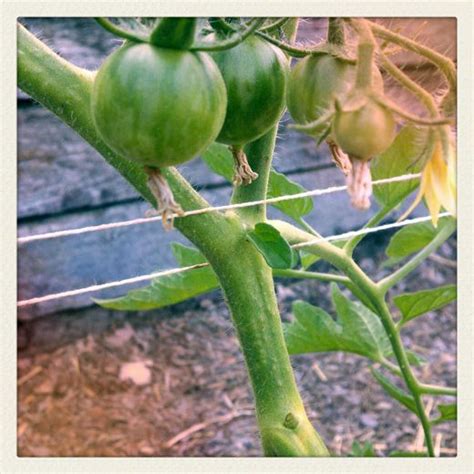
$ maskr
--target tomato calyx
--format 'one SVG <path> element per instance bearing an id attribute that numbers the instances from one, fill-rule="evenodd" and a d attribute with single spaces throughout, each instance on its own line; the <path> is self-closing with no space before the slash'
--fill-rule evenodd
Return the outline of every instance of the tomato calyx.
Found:
<path id="1" fill-rule="evenodd" d="M 348 156 L 343 152 L 332 138 L 327 138 L 326 142 L 329 148 L 333 161 L 336 165 L 343 173 L 346 177 L 350 174 L 352 170 L 352 162 Z"/>
<path id="2" fill-rule="evenodd" d="M 159 169 L 145 165 L 144 170 L 148 176 L 147 185 L 157 202 L 157 210 L 153 209 L 147 212 L 147 216 L 150 217 L 160 215 L 162 216 L 163 227 L 167 230 L 172 230 L 175 216 L 179 216 L 184 214 L 184 212 L 180 205 L 175 200 L 173 194 L 166 180 Z"/>
<path id="3" fill-rule="evenodd" d="M 247 157 L 241 146 L 229 146 L 229 150 L 231 151 L 234 161 L 234 175 L 232 181 L 235 186 L 248 185 L 258 178 L 258 174 L 253 171 L 250 166 L 248 162 Z"/>

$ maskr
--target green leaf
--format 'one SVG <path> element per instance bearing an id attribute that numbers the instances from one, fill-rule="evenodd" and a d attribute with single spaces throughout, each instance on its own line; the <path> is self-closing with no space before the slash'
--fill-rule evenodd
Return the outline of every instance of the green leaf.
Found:
<path id="1" fill-rule="evenodd" d="M 372 368 L 371 371 L 374 377 L 388 394 L 393 398 L 403 405 L 408 409 L 417 415 L 417 410 L 416 406 L 415 401 L 412 396 L 392 383 L 392 382 L 381 373 L 375 369 Z"/>
<path id="2" fill-rule="evenodd" d="M 394 297 L 394 303 L 400 310 L 402 314 L 402 324 L 403 324 L 427 312 L 441 308 L 456 299 L 457 295 L 456 285 L 447 285 L 437 288 L 402 294 Z"/>
<path id="3" fill-rule="evenodd" d="M 233 157 L 227 146 L 219 143 L 212 143 L 205 152 L 201 156 L 209 168 L 215 173 L 223 177 L 231 183 L 232 180 L 234 169 Z"/>
<path id="4" fill-rule="evenodd" d="M 301 193 L 306 191 L 306 189 L 300 185 L 290 180 L 284 175 L 273 170 L 270 173 L 267 195 L 268 198 L 290 195 Z M 309 213 L 313 210 L 313 200 L 309 197 L 304 197 L 276 203 L 271 205 L 295 220 Z"/>
<path id="5" fill-rule="evenodd" d="M 387 256 L 394 259 L 400 259 L 410 255 L 422 249 L 431 242 L 437 233 L 437 229 L 434 228 L 431 222 L 423 222 L 403 227 L 392 236 L 386 250 Z"/>
<path id="6" fill-rule="evenodd" d="M 352 445 L 352 448 L 350 453 L 349 454 L 350 457 L 376 457 L 376 454 L 373 445 L 368 441 L 366 441 L 363 445 L 358 442 L 359 441 L 354 441 Z"/>
<path id="7" fill-rule="evenodd" d="M 211 170 L 231 182 L 234 172 L 234 164 L 232 155 L 227 146 L 213 142 L 202 156 L 203 159 Z M 305 188 L 289 179 L 284 175 L 271 169 L 268 186 L 267 197 L 277 197 L 285 195 L 290 195 L 305 192 Z M 313 200 L 309 197 L 304 198 L 299 198 L 291 200 L 274 203 L 273 206 L 294 219 L 301 217 L 312 211 L 313 207 Z"/>
<path id="8" fill-rule="evenodd" d="M 206 260 L 205 258 L 199 250 L 195 248 L 186 246 L 182 244 L 176 242 L 171 244 L 173 254 L 175 258 L 180 266 L 188 266 L 195 265 L 200 263 L 204 263 Z"/>
<path id="9" fill-rule="evenodd" d="M 344 351 L 367 357 L 377 362 L 392 353 L 390 344 L 379 318 L 367 308 L 360 303 L 351 301 L 344 296 L 337 286 L 332 284 L 332 296 L 338 315 L 337 321 L 333 320 L 330 315 L 322 309 L 299 300 L 293 304 L 293 310 L 296 320 L 291 323 L 284 325 L 286 343 L 290 354 L 297 354 L 313 352 Z"/>
<path id="10" fill-rule="evenodd" d="M 440 416 L 436 419 L 431 422 L 435 424 L 441 423 L 447 421 L 453 421 L 457 420 L 457 404 L 441 404 L 437 406 L 439 413 L 440 411 Z"/>
<path id="11" fill-rule="evenodd" d="M 420 159 L 426 146 L 428 137 L 428 132 L 426 128 L 418 128 L 409 124 L 401 130 L 390 147 L 382 154 L 374 159 L 371 168 L 373 181 L 411 173 L 416 173 L 420 171 L 424 160 Z M 419 184 L 419 179 L 414 179 L 405 181 L 388 183 L 381 185 L 375 185 L 373 193 L 377 201 L 384 207 L 394 207 L 404 200 L 407 196 L 417 188 Z"/>
<path id="12" fill-rule="evenodd" d="M 140 311 L 160 308 L 181 302 L 193 297 L 209 292 L 219 287 L 217 278 L 210 266 L 160 277 L 153 279 L 148 286 L 130 291 L 124 296 L 111 299 L 93 299 L 96 303 L 105 308 L 127 311 Z M 204 256 L 196 249 L 174 243 L 171 248 L 177 260 L 181 266 L 188 266 L 205 262 Z"/>
<path id="13" fill-rule="evenodd" d="M 286 269 L 294 267 L 298 260 L 298 254 L 290 245 L 277 229 L 270 225 L 265 223 L 258 223 L 253 230 L 248 232 L 247 235 L 249 239 L 263 256 L 270 267 L 277 269 Z"/>

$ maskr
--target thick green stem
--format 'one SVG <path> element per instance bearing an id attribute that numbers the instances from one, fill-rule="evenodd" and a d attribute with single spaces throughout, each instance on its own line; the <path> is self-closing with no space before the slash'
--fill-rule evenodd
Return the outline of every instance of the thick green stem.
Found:
<path id="1" fill-rule="evenodd" d="M 295 381 L 284 339 L 273 283 L 272 271 L 266 264 L 261 255 L 248 240 L 237 216 L 232 219 L 235 228 L 231 231 L 220 233 L 221 250 L 214 249 L 208 256 L 210 262 L 219 279 L 228 303 L 246 362 L 255 396 L 257 416 L 265 454 L 283 456 L 329 456 L 327 449 L 307 418 Z M 295 420 L 288 425 L 288 419 Z"/>
<path id="2" fill-rule="evenodd" d="M 150 34 L 149 41 L 156 46 L 160 47 L 186 50 L 193 44 L 196 31 L 197 19 L 188 17 L 181 18 L 167 17 L 161 19 Z"/>
<path id="3" fill-rule="evenodd" d="M 364 19 L 354 19 L 351 23 L 357 31 L 359 35 L 356 77 L 356 87 L 360 89 L 370 89 L 372 84 L 372 74 L 374 59 L 374 55 L 376 43 L 371 31 Z"/>

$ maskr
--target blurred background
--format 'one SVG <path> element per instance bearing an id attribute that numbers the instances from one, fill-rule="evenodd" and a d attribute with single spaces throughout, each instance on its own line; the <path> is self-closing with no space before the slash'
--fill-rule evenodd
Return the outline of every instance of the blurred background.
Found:
<path id="1" fill-rule="evenodd" d="M 220 291 L 175 306 L 145 313 L 126 313 L 98 308 L 88 294 L 27 307 L 18 311 L 19 383 L 18 455 L 27 456 L 261 456 L 252 408 L 252 398 L 236 338 Z M 18 235 L 22 236 L 142 217 L 149 207 L 113 168 L 102 159 L 97 152 L 46 109 L 18 91 Z M 421 450 L 423 438 L 415 417 L 387 397 L 369 374 L 367 362 L 360 357 L 335 353 L 293 357 L 297 378 L 310 416 L 335 455 L 349 455 L 353 442 L 371 441 L 378 456 L 396 449 Z M 187 241 L 176 231 L 165 233 L 158 222 L 143 225 L 25 244 L 18 248 L 18 296 L 20 300 L 176 267 L 169 243 Z M 120 42 L 88 18 L 27 18 L 20 21 L 60 55 L 79 66 L 94 70 Z M 409 325 L 403 337 L 430 362 L 419 369 L 421 377 L 432 383 L 456 385 L 456 309 L 454 303 Z M 326 146 L 316 149 L 313 139 L 286 129 L 290 119 L 286 114 L 281 122 L 274 167 L 309 190 L 344 184 L 343 175 L 333 166 Z M 353 209 L 345 192 L 315 198 L 315 209 L 307 220 L 325 236 L 360 228 L 377 208 L 363 212 Z M 456 59 L 456 19 L 402 19 L 376 20 Z M 454 237 L 395 290 L 414 290 L 455 282 L 456 241 Z M 331 310 L 328 286 L 317 282 L 293 282 L 286 280 L 275 283 L 283 319 L 291 318 L 291 303 L 299 298 Z M 226 204 L 232 188 L 198 158 L 179 169 L 212 205 Z M 385 271 L 381 266 L 390 231 L 367 236 L 356 255 L 363 268 L 376 278 Z M 443 80 L 434 68 L 413 54 L 395 54 L 394 61 L 432 92 L 443 87 Z M 303 19 L 297 40 L 307 43 L 318 43 L 326 34 L 326 19 Z M 456 455 L 455 423 L 442 425 L 435 430 L 440 455 Z M 387 92 L 398 104 L 418 114 L 424 111 L 411 96 L 386 77 Z M 108 297 L 124 294 L 131 286 L 104 291 L 93 296 Z M 420 205 L 416 215 L 426 215 L 426 210 Z"/>

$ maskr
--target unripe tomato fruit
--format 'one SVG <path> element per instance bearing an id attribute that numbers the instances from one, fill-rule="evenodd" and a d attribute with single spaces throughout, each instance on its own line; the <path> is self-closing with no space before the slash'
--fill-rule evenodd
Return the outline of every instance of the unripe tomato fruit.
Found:
<path id="1" fill-rule="evenodd" d="M 357 110 L 351 111 L 337 110 L 332 123 L 332 134 L 338 146 L 347 154 L 351 157 L 362 160 L 368 160 L 385 151 L 391 144 L 395 138 L 396 124 L 392 113 L 384 107 L 373 100 L 369 98 L 365 104 Z"/>
<path id="2" fill-rule="evenodd" d="M 224 124 L 217 138 L 218 142 L 230 145 L 243 145 L 255 140 L 270 130 L 280 118 L 284 111 L 287 80 L 289 70 L 288 61 L 282 51 L 269 43 L 255 36 L 251 36 L 237 46 L 227 50 L 212 53 L 212 56 L 220 70 L 224 79 L 227 91 L 227 109 Z"/>
<path id="3" fill-rule="evenodd" d="M 290 72 L 287 94 L 287 104 L 289 112 L 296 123 L 303 124 L 315 121 L 331 106 L 335 98 L 344 96 L 354 86 L 356 71 L 356 66 L 333 56 L 329 54 L 320 54 L 312 56 L 307 56 L 298 62 Z M 374 90 L 383 92 L 383 80 L 379 69 L 374 66 L 372 80 Z"/>
<path id="4" fill-rule="evenodd" d="M 158 47 L 145 43 L 126 43 L 109 56 L 100 68 L 94 82 L 92 96 L 92 115 L 98 133 L 108 146 L 120 155 L 144 165 L 159 167 L 176 165 L 191 159 L 201 152 L 216 138 L 224 121 L 226 106 L 226 90 L 221 74 L 212 59 L 206 54 Z"/>

